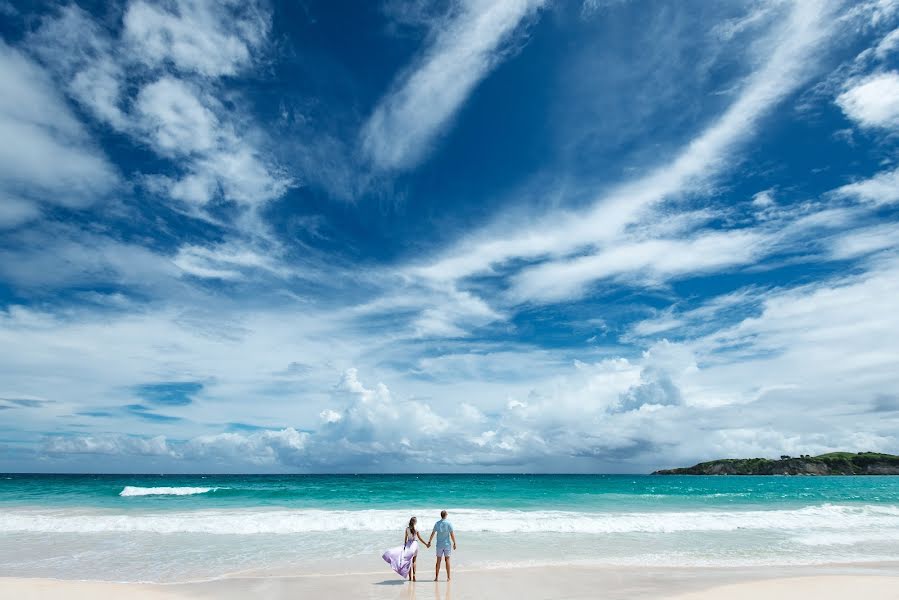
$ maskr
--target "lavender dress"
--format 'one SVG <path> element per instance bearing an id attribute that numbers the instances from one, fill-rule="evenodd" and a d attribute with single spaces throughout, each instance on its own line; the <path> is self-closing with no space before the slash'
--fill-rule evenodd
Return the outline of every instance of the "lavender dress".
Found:
<path id="1" fill-rule="evenodd" d="M 398 546 L 385 551 L 382 557 L 391 567 L 396 573 L 405 578 L 408 577 L 412 564 L 412 560 L 417 555 L 419 545 L 413 532 L 408 527 L 406 530 L 406 541 L 405 546 Z"/>

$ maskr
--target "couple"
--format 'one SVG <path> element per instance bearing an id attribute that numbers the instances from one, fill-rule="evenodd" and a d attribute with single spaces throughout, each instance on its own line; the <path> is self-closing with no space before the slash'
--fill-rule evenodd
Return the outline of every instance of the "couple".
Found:
<path id="1" fill-rule="evenodd" d="M 447 511 L 443 510 L 440 514 L 441 518 L 433 527 L 429 540 L 425 542 L 416 528 L 417 518 L 413 516 L 405 530 L 403 546 L 390 549 L 381 556 L 399 575 L 412 581 L 416 581 L 416 562 L 418 550 L 418 540 L 429 548 L 436 534 L 436 556 L 435 577 L 434 581 L 438 580 L 441 558 L 445 559 L 447 581 L 451 580 L 450 559 L 452 551 L 456 549 L 456 542 L 453 528 L 450 522 L 446 520 Z"/>

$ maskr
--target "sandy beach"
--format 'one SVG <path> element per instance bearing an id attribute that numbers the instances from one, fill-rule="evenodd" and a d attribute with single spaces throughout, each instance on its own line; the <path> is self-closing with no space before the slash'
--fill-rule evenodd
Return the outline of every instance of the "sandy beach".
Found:
<path id="1" fill-rule="evenodd" d="M 880 563 L 875 565 L 746 569 L 640 569 L 570 567 L 479 570 L 458 572 L 452 582 L 421 580 L 413 584 L 379 573 L 295 577 L 227 578 L 204 582 L 177 584 L 128 584 L 37 579 L 0 578 L 0 597 L 27 600 L 81 600 L 109 598 L 132 600 L 186 600 L 255 598 L 276 600 L 302 598 L 360 598 L 394 600 L 545 599 L 632 599 L 653 598 L 677 600 L 746 599 L 791 599 L 840 600 L 851 597 L 878 600 L 899 600 L 899 564 Z"/>

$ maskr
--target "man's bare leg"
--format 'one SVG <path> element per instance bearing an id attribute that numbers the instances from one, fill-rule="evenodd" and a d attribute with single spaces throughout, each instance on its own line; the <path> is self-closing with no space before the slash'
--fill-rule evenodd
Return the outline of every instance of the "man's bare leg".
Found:
<path id="1" fill-rule="evenodd" d="M 441 558 L 439 555 L 436 560 L 435 571 L 435 577 L 434 582 L 438 581 L 440 568 Z"/>
<path id="2" fill-rule="evenodd" d="M 445 559 L 445 563 L 447 575 L 447 581 L 450 581 L 451 577 L 450 562 L 450 557 L 446 555 Z"/>

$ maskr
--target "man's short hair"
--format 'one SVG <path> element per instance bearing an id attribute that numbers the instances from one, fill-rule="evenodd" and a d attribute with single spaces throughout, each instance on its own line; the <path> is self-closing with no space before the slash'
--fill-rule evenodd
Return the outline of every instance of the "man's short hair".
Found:
<path id="1" fill-rule="evenodd" d="M 441 518 L 443 518 L 445 519 L 447 515 L 447 511 L 446 510 L 442 510 L 440 514 Z"/>

